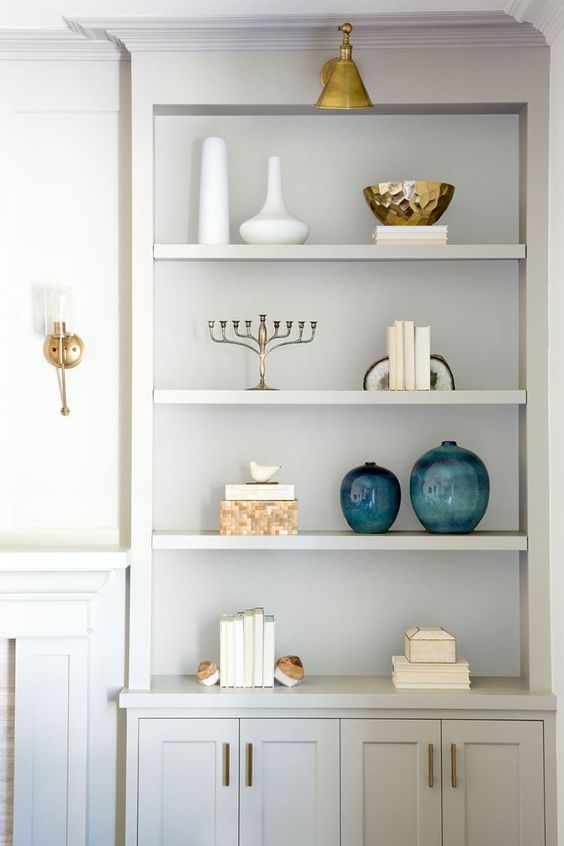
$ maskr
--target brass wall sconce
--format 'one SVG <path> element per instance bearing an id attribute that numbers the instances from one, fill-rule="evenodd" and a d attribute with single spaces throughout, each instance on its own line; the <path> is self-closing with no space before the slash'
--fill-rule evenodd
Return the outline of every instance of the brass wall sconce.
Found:
<path id="1" fill-rule="evenodd" d="M 45 356 L 50 363 L 60 369 L 62 405 L 60 411 L 61 415 L 67 416 L 71 413 L 67 403 L 66 380 L 66 370 L 76 367 L 82 360 L 84 352 L 84 343 L 79 336 L 67 330 L 67 323 L 70 319 L 71 297 L 70 289 L 45 289 L 45 332 L 47 336 L 44 347 Z"/>
<path id="2" fill-rule="evenodd" d="M 324 87 L 315 105 L 319 108 L 343 110 L 356 109 L 365 109 L 373 106 L 356 65 L 352 59 L 352 46 L 348 38 L 353 28 L 350 23 L 343 23 L 337 28 L 344 33 L 339 58 L 330 59 L 323 67 L 321 73 L 321 82 Z"/>

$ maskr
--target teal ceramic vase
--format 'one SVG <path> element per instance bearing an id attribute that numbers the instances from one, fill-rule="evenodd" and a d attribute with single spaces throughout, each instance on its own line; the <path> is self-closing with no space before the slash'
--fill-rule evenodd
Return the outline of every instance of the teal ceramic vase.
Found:
<path id="1" fill-rule="evenodd" d="M 401 500 L 401 491 L 398 479 L 392 472 L 371 461 L 353 469 L 346 474 L 341 484 L 340 493 L 341 508 L 348 523 L 354 532 L 374 534 L 386 532 L 397 518 Z"/>
<path id="2" fill-rule="evenodd" d="M 443 534 L 460 534 L 472 532 L 484 515 L 488 505 L 490 488 L 489 476 L 485 464 L 476 454 L 459 446 L 453 441 L 445 441 L 440 446 L 425 453 L 415 464 L 412 470 L 410 481 L 410 496 L 415 513 L 422 524 L 429 532 Z"/>

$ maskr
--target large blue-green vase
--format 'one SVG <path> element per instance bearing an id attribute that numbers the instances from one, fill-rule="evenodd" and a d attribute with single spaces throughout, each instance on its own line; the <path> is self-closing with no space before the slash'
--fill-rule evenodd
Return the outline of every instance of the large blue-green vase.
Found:
<path id="1" fill-rule="evenodd" d="M 348 523 L 354 532 L 376 534 L 385 532 L 390 528 L 397 516 L 401 500 L 400 484 L 396 476 L 390 471 L 371 461 L 349 471 L 342 480 L 340 491 L 341 508 Z"/>
<path id="2" fill-rule="evenodd" d="M 412 505 L 419 520 L 429 532 L 444 534 L 459 534 L 471 532 L 484 516 L 488 504 L 490 488 L 489 477 L 485 464 L 476 454 L 459 446 L 453 441 L 445 441 L 440 446 L 425 453 L 415 464 L 411 472 L 410 485 L 410 493 Z"/>

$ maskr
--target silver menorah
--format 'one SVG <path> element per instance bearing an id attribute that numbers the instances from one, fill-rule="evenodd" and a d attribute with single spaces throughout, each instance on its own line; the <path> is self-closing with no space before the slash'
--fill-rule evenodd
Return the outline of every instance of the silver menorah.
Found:
<path id="1" fill-rule="evenodd" d="M 274 331 L 269 338 L 266 324 L 266 314 L 260 314 L 258 331 L 256 338 L 252 333 L 252 320 L 245 320 L 245 332 L 239 332 L 240 320 L 231 320 L 235 337 L 246 339 L 242 342 L 228 338 L 226 332 L 228 321 L 224 320 L 219 321 L 221 337 L 215 337 L 215 321 L 211 319 L 208 323 L 211 340 L 217 343 L 225 343 L 245 347 L 259 355 L 259 373 L 260 379 L 258 385 L 247 390 L 278 390 L 265 385 L 265 360 L 267 355 L 276 349 L 284 346 L 291 345 L 311 343 L 315 337 L 317 321 L 310 321 L 311 331 L 311 337 L 304 338 L 304 330 L 306 321 L 298 321 L 298 337 L 293 340 L 282 340 L 290 337 L 294 321 L 285 321 L 285 332 L 280 332 L 281 321 L 273 320 Z M 276 341 L 280 341 L 272 346 L 270 345 Z"/>

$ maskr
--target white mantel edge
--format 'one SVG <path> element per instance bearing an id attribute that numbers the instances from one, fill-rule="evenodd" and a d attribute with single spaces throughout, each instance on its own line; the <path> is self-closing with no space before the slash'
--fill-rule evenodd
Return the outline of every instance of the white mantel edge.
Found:
<path id="1" fill-rule="evenodd" d="M 128 550 L 102 551 L 90 549 L 24 549 L 16 550 L 3 548 L 0 552 L 0 638 L 71 636 L 86 635 L 91 631 L 91 604 L 111 579 L 114 571 L 126 569 L 130 560 Z"/>

